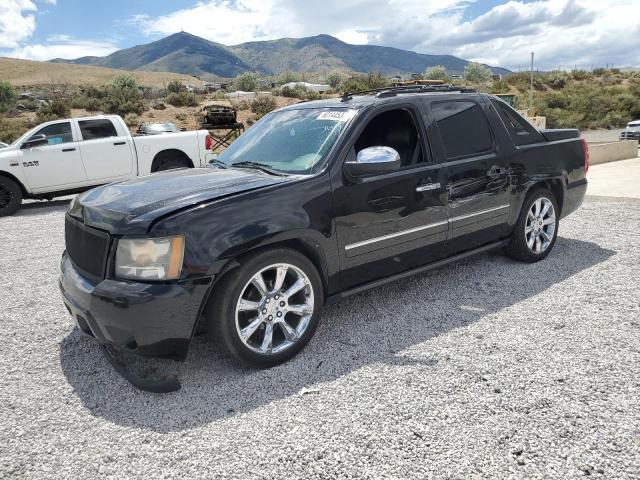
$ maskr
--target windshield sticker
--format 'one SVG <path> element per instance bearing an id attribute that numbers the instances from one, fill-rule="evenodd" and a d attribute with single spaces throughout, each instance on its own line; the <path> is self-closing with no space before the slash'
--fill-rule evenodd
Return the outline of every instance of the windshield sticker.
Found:
<path id="1" fill-rule="evenodd" d="M 317 119 L 320 120 L 329 120 L 339 122 L 345 122 L 352 118 L 355 113 L 355 110 L 341 110 L 339 111 L 324 111 L 318 114 Z"/>

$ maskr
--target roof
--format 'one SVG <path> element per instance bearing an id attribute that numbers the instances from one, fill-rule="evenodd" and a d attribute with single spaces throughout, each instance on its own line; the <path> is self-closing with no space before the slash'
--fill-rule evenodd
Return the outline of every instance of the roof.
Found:
<path id="1" fill-rule="evenodd" d="M 423 91 L 419 92 L 413 91 L 395 91 L 394 94 L 380 95 L 382 93 L 394 90 L 391 86 L 389 89 L 384 89 L 376 94 L 365 94 L 355 93 L 348 97 L 340 97 L 311 101 L 307 101 L 298 103 L 278 109 L 279 110 L 290 110 L 312 108 L 346 108 L 357 109 L 376 104 L 382 104 L 394 101 L 400 98 L 414 98 L 426 95 L 442 96 L 447 95 L 466 95 L 473 94 L 478 95 L 478 92 L 464 91 Z"/>

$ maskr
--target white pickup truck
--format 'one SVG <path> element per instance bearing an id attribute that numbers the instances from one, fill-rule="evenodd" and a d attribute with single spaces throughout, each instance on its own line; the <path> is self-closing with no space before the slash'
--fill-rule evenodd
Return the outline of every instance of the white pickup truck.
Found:
<path id="1" fill-rule="evenodd" d="M 27 132 L 8 147 L 0 149 L 0 217 L 10 215 L 19 209 L 23 198 L 47 199 L 81 191 L 96 186 L 174 168 L 205 166 L 213 156 L 211 152 L 211 138 L 206 130 L 171 133 L 149 136 L 132 136 L 122 118 L 118 116 L 95 116 L 52 121 L 42 124 Z"/>

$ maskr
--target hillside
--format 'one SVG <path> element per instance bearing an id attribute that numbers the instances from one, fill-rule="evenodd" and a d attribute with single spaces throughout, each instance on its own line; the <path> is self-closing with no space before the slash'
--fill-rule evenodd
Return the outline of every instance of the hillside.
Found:
<path id="1" fill-rule="evenodd" d="M 117 51 L 106 57 L 84 57 L 72 60 L 56 59 L 52 61 L 134 70 L 169 71 L 202 76 L 207 74 L 223 77 L 233 77 L 243 72 L 254 71 L 264 75 L 272 75 L 287 71 L 300 72 L 319 72 L 335 69 L 349 70 L 359 72 L 378 71 L 388 75 L 404 73 L 423 72 L 428 66 L 443 65 L 453 74 L 462 73 L 468 61 L 449 55 L 429 55 L 388 47 L 368 45 L 350 45 L 328 35 L 320 35 L 306 38 L 251 42 L 229 47 L 184 32 L 180 32 L 151 43 Z M 506 74 L 508 70 L 491 66 L 494 73 Z"/>
<path id="2" fill-rule="evenodd" d="M 131 73 L 123 70 L 86 65 L 62 64 L 5 58 L 0 57 L 0 79 L 8 81 L 13 84 L 21 86 L 44 85 L 103 85 L 108 83 L 116 76 Z M 134 71 L 133 74 L 139 85 L 161 88 L 173 80 L 179 80 L 185 83 L 199 84 L 199 80 L 191 76 L 167 72 Z"/>

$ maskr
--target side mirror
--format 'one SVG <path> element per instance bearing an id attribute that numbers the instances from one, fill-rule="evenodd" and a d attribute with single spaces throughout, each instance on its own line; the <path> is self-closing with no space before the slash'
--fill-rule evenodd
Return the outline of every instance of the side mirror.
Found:
<path id="1" fill-rule="evenodd" d="M 21 149 L 26 149 L 36 147 L 45 144 L 47 144 L 47 139 L 46 135 L 42 134 L 37 134 L 39 135 L 35 135 L 26 141 L 21 145 Z"/>
<path id="2" fill-rule="evenodd" d="M 392 172 L 398 170 L 401 165 L 401 161 L 399 153 L 394 149 L 390 147 L 380 146 L 375 146 L 363 149 L 358 153 L 355 161 L 349 161 L 345 162 L 344 167 L 349 174 L 354 177 Z"/>

